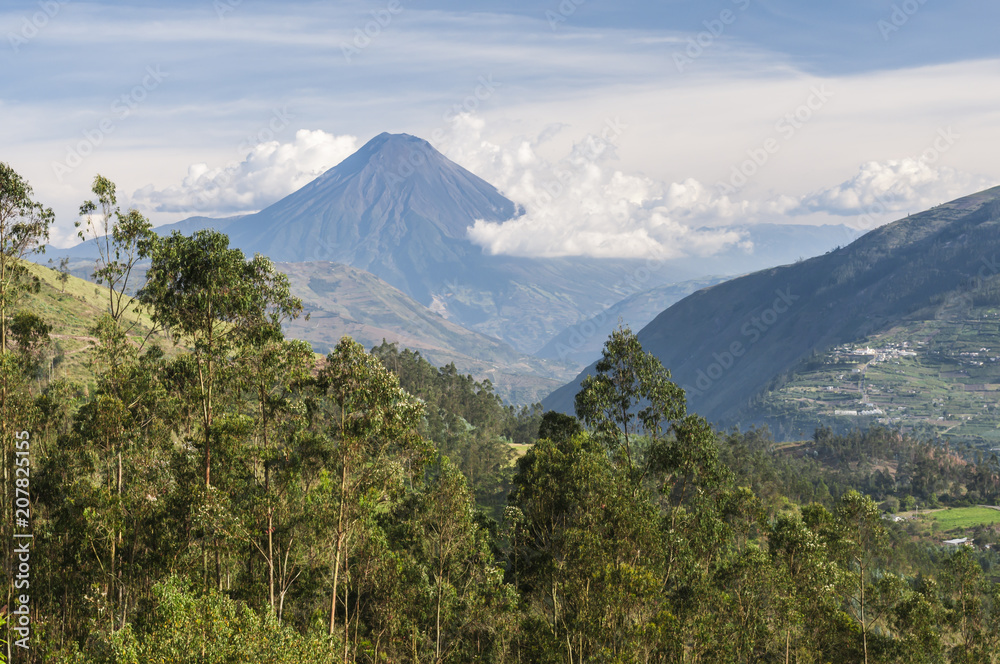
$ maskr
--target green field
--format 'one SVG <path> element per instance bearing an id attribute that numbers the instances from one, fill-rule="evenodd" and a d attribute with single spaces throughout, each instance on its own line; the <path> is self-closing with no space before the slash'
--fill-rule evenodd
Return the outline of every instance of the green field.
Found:
<path id="1" fill-rule="evenodd" d="M 952 508 L 927 514 L 926 518 L 936 521 L 944 531 L 950 531 L 956 529 L 966 529 L 981 525 L 988 525 L 1000 523 L 1000 510 L 984 507 L 967 507 L 963 508 Z"/>

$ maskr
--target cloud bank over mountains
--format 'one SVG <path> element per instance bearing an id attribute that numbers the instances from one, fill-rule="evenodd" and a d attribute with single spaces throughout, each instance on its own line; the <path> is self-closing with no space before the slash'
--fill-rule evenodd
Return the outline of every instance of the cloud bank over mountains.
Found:
<path id="1" fill-rule="evenodd" d="M 739 190 L 725 193 L 694 178 L 668 184 L 620 168 L 616 148 L 618 137 L 627 126 L 618 118 L 610 118 L 587 134 L 573 136 L 572 147 L 561 158 L 542 157 L 553 139 L 572 130 L 567 125 L 551 124 L 534 135 L 497 139 L 482 118 L 471 112 L 453 116 L 436 149 L 491 183 L 526 210 L 519 218 L 500 223 L 470 219 L 469 239 L 489 253 L 523 256 L 659 257 L 710 256 L 734 248 L 749 252 L 754 249 L 740 226 L 766 221 L 835 222 L 866 230 L 899 217 L 901 213 L 920 210 L 996 184 L 988 178 L 935 164 L 948 144 L 943 142 L 919 156 L 862 164 L 855 175 L 841 183 L 798 197 L 773 193 L 759 200 L 746 199 Z M 242 160 L 219 166 L 193 164 L 180 184 L 159 188 L 149 185 L 135 192 L 133 199 L 148 210 L 217 216 L 257 211 L 297 190 L 353 153 L 360 145 L 356 136 L 300 129 L 292 142 L 266 141 L 253 146 Z"/>
<path id="2" fill-rule="evenodd" d="M 729 213 L 709 198 L 701 185 L 693 180 L 666 186 L 641 174 L 627 173 L 615 167 L 617 136 L 626 128 L 619 118 L 610 118 L 599 128 L 575 141 L 568 155 L 553 161 L 541 157 L 538 150 L 566 127 L 553 125 L 533 137 L 516 137 L 504 143 L 493 142 L 487 135 L 484 120 L 468 114 L 456 117 L 440 148 L 448 156 L 498 187 L 509 198 L 525 207 L 525 215 L 500 224 L 476 220 L 469 232 L 470 239 L 490 253 L 526 256 L 658 257 L 669 258 L 690 255 L 709 255 L 745 240 L 738 231 L 697 229 L 683 222 L 682 218 L 711 217 Z"/>

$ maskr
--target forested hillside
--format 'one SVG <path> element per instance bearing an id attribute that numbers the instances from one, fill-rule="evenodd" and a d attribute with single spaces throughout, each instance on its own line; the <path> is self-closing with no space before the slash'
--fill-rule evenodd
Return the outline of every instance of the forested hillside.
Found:
<path id="1" fill-rule="evenodd" d="M 575 402 L 578 417 L 505 406 L 488 384 L 427 363 L 418 354 L 386 344 L 369 352 L 347 337 L 320 361 L 306 343 L 283 338 L 280 323 L 302 313 L 285 277 L 263 256 L 249 260 L 214 230 L 156 238 L 138 213 L 118 211 L 112 183 L 98 177 L 93 205 L 107 222 L 109 254 L 101 267 L 108 307 L 91 325 L 93 389 L 82 390 L 46 373 L 44 348 L 51 342 L 49 324 L 24 304 L 35 282 L 21 260 L 44 241 L 50 216 L 16 172 L 0 167 L 0 437 L 3 445 L 4 509 L 0 554 L 10 574 L 6 591 L 6 655 L 11 661 L 56 663 L 241 662 L 996 662 L 1000 651 L 1000 589 L 991 579 L 995 559 L 986 527 L 973 546 L 945 550 L 936 539 L 884 518 L 876 501 L 968 504 L 997 499 L 997 459 L 969 458 L 971 451 L 941 448 L 882 429 L 841 437 L 823 429 L 797 448 L 777 447 L 764 431 L 721 434 L 687 408 L 685 394 L 627 328 L 612 333 L 594 375 L 584 380 Z M 136 301 L 123 296 L 134 260 L 145 255 L 152 264 Z M 170 336 L 158 340 L 128 319 L 137 307 Z M 527 452 L 513 461 L 516 444 Z"/>

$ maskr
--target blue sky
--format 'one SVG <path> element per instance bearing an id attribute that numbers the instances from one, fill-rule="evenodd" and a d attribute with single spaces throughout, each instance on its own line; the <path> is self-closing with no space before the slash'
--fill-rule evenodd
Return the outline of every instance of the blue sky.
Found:
<path id="1" fill-rule="evenodd" d="M 699 229 L 759 222 L 839 223 L 866 228 L 1000 182 L 1000 167 L 992 157 L 1000 132 L 999 7 L 983 2 L 926 0 L 820 3 L 784 0 L 479 2 L 383 0 L 368 2 L 268 2 L 257 0 L 183 0 L 179 2 L 92 2 L 40 0 L 6 2 L 1 10 L 0 157 L 30 180 L 39 199 L 57 211 L 56 243 L 68 243 L 77 208 L 97 172 L 117 182 L 122 195 L 160 224 L 197 214 L 221 215 L 257 210 L 304 184 L 381 131 L 416 133 L 526 206 L 529 214 L 517 223 L 474 226 L 470 235 L 490 251 L 526 254 L 634 255 L 652 247 L 675 253 L 709 253 L 740 239 L 737 234 Z"/>

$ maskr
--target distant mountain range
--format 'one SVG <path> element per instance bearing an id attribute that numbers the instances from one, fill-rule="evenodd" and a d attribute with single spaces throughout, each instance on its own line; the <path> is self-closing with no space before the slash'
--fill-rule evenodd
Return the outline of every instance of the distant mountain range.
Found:
<path id="1" fill-rule="evenodd" d="M 975 335 L 982 322 L 994 333 L 997 323 L 967 315 L 974 301 L 1000 304 L 1000 186 L 953 201 L 874 230 L 847 246 L 792 265 L 767 269 L 695 292 L 660 314 L 637 333 L 644 348 L 657 356 L 687 392 L 690 408 L 721 425 L 762 421 L 761 413 L 755 409 L 769 389 L 778 388 L 805 363 L 837 345 L 855 343 L 913 320 L 953 319 L 960 330 L 951 329 L 949 334 Z M 545 407 L 570 413 L 582 377 L 594 371 L 593 364 L 575 380 L 543 400 Z M 981 383 L 1000 382 L 999 366 L 996 379 L 976 378 Z"/>
<path id="2" fill-rule="evenodd" d="M 426 141 L 406 134 L 380 134 L 366 144 L 359 151 L 306 186 L 255 214 L 218 219 L 195 217 L 155 229 L 162 234 L 213 228 L 229 235 L 231 246 L 272 257 L 292 276 L 297 291 L 314 309 L 312 326 L 292 329 L 322 347 L 347 330 L 371 341 L 380 335 L 455 360 L 462 370 L 487 371 L 483 361 L 507 376 L 523 371 L 553 381 L 566 380 L 567 366 L 583 366 L 594 358 L 610 328 L 594 324 L 595 332 L 569 353 L 562 352 L 577 329 L 588 329 L 597 320 L 643 325 L 672 302 L 717 279 L 813 255 L 850 242 L 858 233 L 843 226 L 798 226 L 763 224 L 741 228 L 753 246 L 752 252 L 735 247 L 710 258 L 682 258 L 648 271 L 645 259 L 533 258 L 490 255 L 467 238 L 468 229 L 477 219 L 501 223 L 523 214 L 523 209 L 485 181 L 443 156 Z M 46 257 L 73 256 L 75 274 L 87 274 L 86 261 L 95 255 L 93 242 L 65 250 L 51 250 Z M 339 299 L 354 291 L 349 315 Z M 375 315 L 390 300 L 392 315 Z M 374 276 L 362 280 L 359 270 Z M 475 335 L 461 336 L 461 327 Z M 386 297 L 388 286 L 398 292 Z M 538 361 L 523 358 L 537 353 Z"/>

